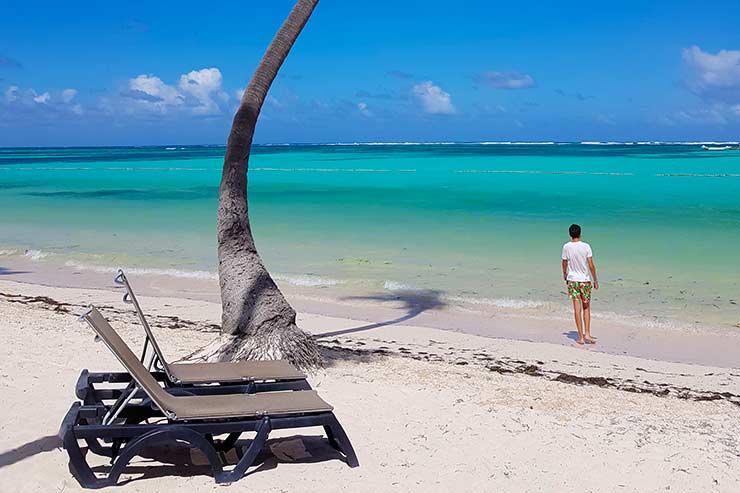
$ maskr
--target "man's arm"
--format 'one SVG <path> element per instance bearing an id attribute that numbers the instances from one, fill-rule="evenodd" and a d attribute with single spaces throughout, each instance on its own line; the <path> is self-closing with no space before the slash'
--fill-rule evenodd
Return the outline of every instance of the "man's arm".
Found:
<path id="1" fill-rule="evenodd" d="M 599 284 L 597 278 L 595 265 L 592 257 L 588 257 L 587 259 L 593 282 L 593 285 L 595 289 L 599 289 Z"/>
<path id="2" fill-rule="evenodd" d="M 562 262 L 563 278 L 566 282 L 567 280 L 567 271 L 568 261 L 567 259 L 563 259 Z"/>

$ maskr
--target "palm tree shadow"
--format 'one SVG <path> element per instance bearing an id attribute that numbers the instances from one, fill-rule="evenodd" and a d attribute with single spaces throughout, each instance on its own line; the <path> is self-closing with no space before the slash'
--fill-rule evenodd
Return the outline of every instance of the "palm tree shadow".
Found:
<path id="1" fill-rule="evenodd" d="M 436 290 L 426 290 L 424 291 L 402 291 L 391 294 L 380 293 L 380 294 L 365 296 L 353 296 L 341 298 L 343 300 L 357 300 L 381 302 L 401 302 L 406 313 L 400 317 L 390 320 L 325 333 L 315 334 L 315 338 L 335 337 L 349 334 L 397 324 L 407 321 L 417 316 L 426 311 L 444 308 L 447 304 L 442 298 L 442 291 Z"/>

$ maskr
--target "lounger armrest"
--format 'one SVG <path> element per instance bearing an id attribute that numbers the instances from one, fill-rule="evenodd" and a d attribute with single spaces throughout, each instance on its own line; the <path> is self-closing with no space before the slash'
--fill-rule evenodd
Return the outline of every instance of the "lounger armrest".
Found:
<path id="1" fill-rule="evenodd" d="M 89 383 L 95 384 L 96 383 L 128 383 L 132 381 L 132 378 L 130 374 L 126 372 L 89 372 L 87 377 Z M 159 382 L 165 382 L 166 376 L 163 372 L 152 372 L 152 376 Z"/>
<path id="2" fill-rule="evenodd" d="M 89 381 L 89 372 L 87 369 L 83 369 L 76 383 L 75 390 L 76 397 L 82 401 L 85 402 L 90 391 L 94 390 L 91 383 Z"/>
<path id="3" fill-rule="evenodd" d="M 62 422 L 59 430 L 58 435 L 60 439 L 64 443 L 65 436 L 69 433 L 78 421 L 79 411 L 81 404 L 80 402 L 74 402 L 65 416 Z"/>

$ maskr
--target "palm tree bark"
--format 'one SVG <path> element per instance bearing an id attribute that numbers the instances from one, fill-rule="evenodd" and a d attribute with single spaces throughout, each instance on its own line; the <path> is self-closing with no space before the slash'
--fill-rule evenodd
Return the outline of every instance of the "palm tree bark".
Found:
<path id="1" fill-rule="evenodd" d="M 314 340 L 296 326 L 296 312 L 288 303 L 267 271 L 257 251 L 252 234 L 248 215 L 247 184 L 248 161 L 256 123 L 269 89 L 293 45 L 317 5 L 319 0 L 298 0 L 288 17 L 272 41 L 244 93 L 234 118 L 227 145 L 219 194 L 218 221 L 218 248 L 220 288 L 223 309 L 222 320 L 222 340 L 200 353 L 200 358 L 212 360 L 262 359 L 287 358 L 299 366 L 308 369 L 321 365 L 321 358 Z"/>

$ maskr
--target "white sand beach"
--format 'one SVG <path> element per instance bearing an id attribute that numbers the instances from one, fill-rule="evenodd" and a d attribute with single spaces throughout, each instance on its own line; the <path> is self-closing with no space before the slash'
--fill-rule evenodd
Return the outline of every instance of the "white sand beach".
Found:
<path id="1" fill-rule="evenodd" d="M 661 361 L 561 345 L 484 337 L 426 327 L 390 324 L 375 327 L 367 321 L 300 313 L 300 326 L 320 336 L 328 366 L 310 379 L 312 385 L 334 407 L 359 456 L 360 468 L 349 469 L 325 441 L 320 429 L 273 433 L 255 468 L 229 491 L 702 491 L 733 492 L 740 490 L 740 369 Z M 122 304 L 120 291 L 53 287 L 0 280 L 0 335 L 0 382 L 4 404 L 0 412 L 0 491 L 76 491 L 81 489 L 67 469 L 67 457 L 55 437 L 61 420 L 74 399 L 74 384 L 81 369 L 119 371 L 119 363 L 74 315 L 93 301 L 132 345 L 141 345 L 141 330 L 129 305 Z M 214 302 L 173 297 L 140 297 L 167 354 L 174 359 L 207 344 L 215 335 L 221 307 Z M 220 488 L 202 466 L 203 458 L 185 449 L 153 450 L 160 462 L 138 457 L 122 477 L 120 491 L 209 491 Z"/>

